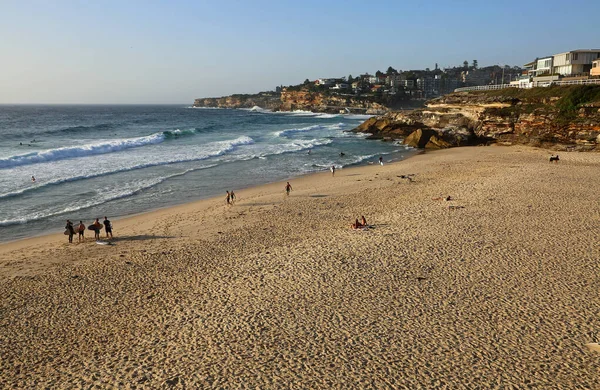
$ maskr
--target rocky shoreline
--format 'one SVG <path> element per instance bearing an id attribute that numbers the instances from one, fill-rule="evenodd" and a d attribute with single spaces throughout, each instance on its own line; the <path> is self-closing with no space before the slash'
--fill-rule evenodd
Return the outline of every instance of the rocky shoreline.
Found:
<path id="1" fill-rule="evenodd" d="M 557 150 L 592 151 L 600 151 L 600 86 L 570 86 L 566 87 L 537 88 L 530 90 L 508 89 L 496 91 L 453 93 L 428 101 L 424 108 L 411 111 L 391 112 L 369 119 L 359 126 L 353 131 L 371 133 L 371 138 L 386 139 L 402 139 L 405 144 L 415 147 L 429 149 L 440 149 L 452 147 L 496 143 L 507 145 L 520 144 Z"/>

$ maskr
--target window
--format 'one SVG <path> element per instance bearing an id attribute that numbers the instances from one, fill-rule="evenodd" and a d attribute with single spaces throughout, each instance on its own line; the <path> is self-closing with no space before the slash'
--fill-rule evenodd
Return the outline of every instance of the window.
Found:
<path id="1" fill-rule="evenodd" d="M 578 53 L 573 53 L 572 58 L 573 61 L 576 61 L 578 58 Z"/>
<path id="2" fill-rule="evenodd" d="M 570 53 L 567 53 L 565 56 L 565 60 L 568 61 L 570 60 Z"/>

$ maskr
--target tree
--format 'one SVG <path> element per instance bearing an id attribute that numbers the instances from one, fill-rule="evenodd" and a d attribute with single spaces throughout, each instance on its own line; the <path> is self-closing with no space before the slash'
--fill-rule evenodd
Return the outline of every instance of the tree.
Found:
<path id="1" fill-rule="evenodd" d="M 383 75 L 383 74 L 384 73 L 379 70 L 377 70 L 375 74 L 378 78 L 379 77 Z"/>
<path id="2" fill-rule="evenodd" d="M 309 79 L 306 79 L 303 84 L 306 85 L 311 83 Z"/>
<path id="3" fill-rule="evenodd" d="M 478 62 L 477 60 L 473 60 L 472 63 L 472 67 L 473 69 L 477 69 L 478 67 Z"/>
<path id="4" fill-rule="evenodd" d="M 468 69 L 468 61 L 465 60 L 463 63 L 463 67 L 466 69 Z"/>
<path id="5" fill-rule="evenodd" d="M 390 66 L 389 66 L 387 70 L 387 74 L 389 75 L 393 74 L 397 74 L 398 73 L 397 70 Z"/>
<path id="6" fill-rule="evenodd" d="M 435 63 L 435 70 L 438 70 L 438 63 Z"/>
<path id="7" fill-rule="evenodd" d="M 349 75 L 347 79 L 348 84 L 352 84 L 354 81 L 354 77 L 353 79 L 352 75 Z"/>

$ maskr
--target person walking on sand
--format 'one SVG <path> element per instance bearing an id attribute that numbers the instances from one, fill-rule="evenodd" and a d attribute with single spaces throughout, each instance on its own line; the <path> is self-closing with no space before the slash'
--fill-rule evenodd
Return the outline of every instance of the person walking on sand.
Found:
<path id="1" fill-rule="evenodd" d="M 112 238 L 113 237 L 112 232 L 112 225 L 110 221 L 110 219 L 109 221 L 105 215 L 103 223 L 105 227 L 106 235 L 107 239 L 108 238 L 110 234 L 110 238 Z"/>
<path id="2" fill-rule="evenodd" d="M 84 234 L 86 227 L 81 220 L 80 223 L 77 228 L 78 232 L 78 241 L 80 242 L 85 241 Z"/>
<path id="3" fill-rule="evenodd" d="M 289 181 L 288 181 L 285 187 L 286 193 L 289 196 L 291 189 L 292 191 L 292 187 Z"/>
<path id="4" fill-rule="evenodd" d="M 334 175 L 335 177 L 335 165 L 332 165 L 330 169 L 333 177 Z"/>
<path id="5" fill-rule="evenodd" d="M 234 203 L 236 199 L 236 196 L 233 190 L 230 191 L 231 204 L 235 204 Z"/>
<path id="6" fill-rule="evenodd" d="M 380 165 L 384 166 L 383 165 L 383 157 L 381 156 L 380 155 L 379 160 Z"/>
<path id="7" fill-rule="evenodd" d="M 73 242 L 73 236 L 75 232 L 74 229 L 72 222 L 69 220 L 67 220 L 66 223 L 65 229 L 67 230 L 68 236 L 68 242 L 71 243 Z"/>
<path id="8" fill-rule="evenodd" d="M 231 205 L 231 196 L 229 191 L 226 191 L 227 195 L 226 196 L 226 201 L 227 205 Z"/>

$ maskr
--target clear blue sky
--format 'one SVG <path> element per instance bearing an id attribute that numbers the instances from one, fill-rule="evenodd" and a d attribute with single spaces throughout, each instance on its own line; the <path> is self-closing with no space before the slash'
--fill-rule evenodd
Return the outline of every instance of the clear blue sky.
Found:
<path id="1" fill-rule="evenodd" d="M 389 65 L 402 70 L 432 68 L 436 62 L 442 67 L 458 65 L 476 58 L 481 66 L 495 64 L 521 65 L 537 57 L 582 48 L 600 48 L 599 21 L 600 1 L 585 0 L 572 3 L 552 0 L 508 1 L 368 1 L 219 1 L 40 1 L 0 0 L 0 103 L 192 103 L 194 98 L 271 90 L 277 85 L 299 84 L 307 78 L 336 77 L 386 70 Z"/>

